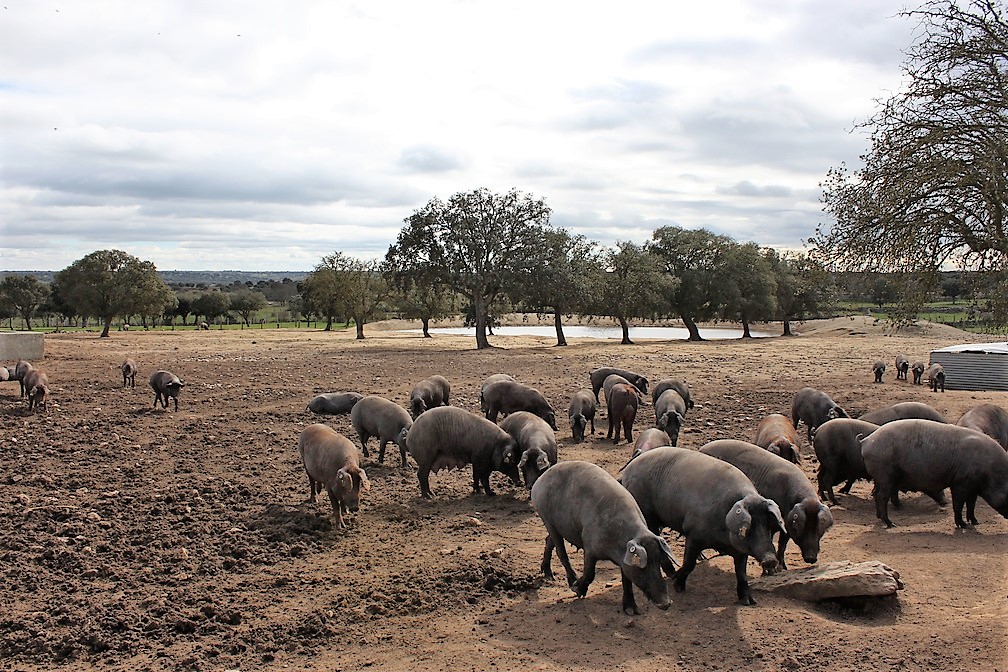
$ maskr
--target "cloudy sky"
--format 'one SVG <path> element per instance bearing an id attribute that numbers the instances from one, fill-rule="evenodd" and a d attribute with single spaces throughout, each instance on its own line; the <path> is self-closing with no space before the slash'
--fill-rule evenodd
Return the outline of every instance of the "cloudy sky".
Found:
<path id="1" fill-rule="evenodd" d="M 657 226 L 705 227 L 743 241 L 795 249 L 823 222 L 818 185 L 831 165 L 856 163 L 867 141 L 853 126 L 900 86 L 902 54 L 913 38 L 914 23 L 897 15 L 907 5 L 894 0 L 725 0 L 710 3 L 487 0 L 374 0 L 354 2 L 3 0 L 0 28 L 0 270 L 58 270 L 96 249 L 118 248 L 154 262 L 159 269 L 308 270 L 334 249 L 360 257 L 382 256 L 410 214 L 432 198 L 483 187 L 502 192 L 514 187 L 544 199 L 552 210 L 551 222 L 608 245 L 619 239 L 643 242 Z"/>

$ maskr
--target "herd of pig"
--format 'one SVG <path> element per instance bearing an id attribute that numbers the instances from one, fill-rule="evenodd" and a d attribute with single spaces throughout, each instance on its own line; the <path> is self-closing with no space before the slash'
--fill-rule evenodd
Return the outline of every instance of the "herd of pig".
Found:
<path id="1" fill-rule="evenodd" d="M 991 403 L 973 407 L 952 426 L 937 410 L 920 402 L 902 402 L 852 419 L 825 392 L 807 387 L 794 394 L 790 417 L 771 413 L 757 424 L 754 441 L 717 439 L 696 450 L 677 447 L 679 432 L 694 401 L 683 380 L 662 379 L 650 391 L 657 424 L 633 437 L 633 423 L 650 385 L 644 374 L 607 366 L 590 371 L 591 389 L 578 390 L 570 400 L 568 415 L 573 441 L 582 443 L 588 426 L 593 434 L 600 391 L 605 397 L 609 439 L 633 443 L 633 453 L 616 478 L 592 462 L 558 461 L 556 413 L 542 393 L 501 372 L 484 380 L 479 397 L 482 416 L 450 404 L 450 381 L 436 374 L 414 385 L 407 409 L 383 397 L 346 391 L 312 397 L 305 410 L 320 414 L 348 413 L 364 456 L 370 457 L 369 440 L 376 437 L 380 463 L 390 442 L 399 447 L 401 467 L 408 467 L 407 454 L 415 460 L 421 496 L 431 498 L 430 473 L 471 465 L 473 493 L 491 495 L 490 474 L 496 470 L 529 489 L 532 504 L 548 531 L 540 570 L 549 579 L 554 551 L 563 566 L 569 586 L 580 598 L 586 594 L 599 560 L 609 560 L 621 568 L 624 612 L 638 613 L 632 586 L 636 585 L 660 609 L 670 605 L 665 573 L 679 593 L 706 548 L 733 558 L 740 603 L 754 605 L 745 569 L 751 555 L 768 574 L 785 568 L 785 547 L 793 540 L 806 563 L 816 563 L 821 539 L 834 522 L 826 501 L 836 504 L 834 486 L 846 482 L 840 492 L 846 494 L 857 479 L 873 480 L 876 515 L 889 528 L 888 504 L 899 507 L 899 491 L 923 492 L 942 505 L 949 487 L 956 526 L 976 525 L 975 506 L 978 496 L 1008 518 L 1008 411 Z M 302 430 L 297 449 L 308 479 L 311 502 L 324 490 L 330 499 L 337 525 L 344 529 L 346 513 L 356 511 L 370 483 L 359 461 L 357 444 L 323 423 L 313 424 Z M 23 360 L 0 374 L 20 381 L 30 408 L 46 405 L 48 391 L 46 375 Z M 155 404 L 167 409 L 170 396 L 176 411 L 183 382 L 175 374 L 160 369 L 149 377 Z M 818 461 L 817 486 L 801 471 L 797 426 L 803 422 Z M 686 540 L 681 566 L 660 533 L 667 527 Z M 565 544 L 584 550 L 584 568 L 580 577 L 573 571 Z M 122 385 L 135 387 L 136 363 L 128 358 L 122 365 Z M 928 381 L 937 392 L 943 373 L 932 366 Z M 897 374 L 906 379 L 906 357 L 897 358 Z"/>
<path id="2" fill-rule="evenodd" d="M 836 503 L 833 486 L 846 481 L 845 495 L 857 478 L 873 480 L 877 518 L 891 528 L 887 505 L 899 506 L 899 491 L 920 491 L 944 504 L 944 490 L 950 487 L 956 526 L 977 525 L 974 509 L 978 496 L 1008 518 L 1008 411 L 987 403 L 969 410 L 954 426 L 927 404 L 906 401 L 853 419 L 823 391 L 804 387 L 794 395 L 790 417 L 775 413 L 759 421 L 753 442 L 717 439 L 694 451 L 677 447 L 679 431 L 693 402 L 688 385 L 677 379 L 660 380 L 650 391 L 657 424 L 633 437 L 633 423 L 650 385 L 644 374 L 607 366 L 589 372 L 591 387 L 574 393 L 567 410 L 573 441 L 582 442 L 589 426 L 593 434 L 600 391 L 605 399 L 610 438 L 620 443 L 620 431 L 635 449 L 617 477 L 588 461 L 558 461 L 555 409 L 540 392 L 503 373 L 487 377 L 480 389 L 481 416 L 449 404 L 450 384 L 443 376 L 430 376 L 411 390 L 409 411 L 387 399 L 347 392 L 317 395 L 305 410 L 332 414 L 349 412 L 364 455 L 369 457 L 368 440 L 377 436 L 380 462 L 389 443 L 398 444 L 402 466 L 407 466 L 407 453 L 415 460 L 421 495 L 431 499 L 430 472 L 472 465 L 473 493 L 493 494 L 488 477 L 496 470 L 530 489 L 532 505 L 548 531 L 541 567 L 544 576 L 552 578 L 551 559 L 555 551 L 577 596 L 585 596 L 599 560 L 609 560 L 621 568 L 624 612 L 637 613 L 634 584 L 658 607 L 669 607 L 669 594 L 663 571 L 680 593 L 703 551 L 710 549 L 734 559 L 737 597 L 744 604 L 754 604 L 746 574 L 747 557 L 753 556 L 768 574 L 785 568 L 785 546 L 794 540 L 807 563 L 817 562 L 820 540 L 834 522 L 825 500 Z M 347 511 L 355 511 L 370 482 L 357 460 L 357 445 L 322 423 L 304 429 L 298 447 L 308 478 L 311 499 L 325 488 L 340 526 Z M 803 422 L 819 462 L 817 488 L 801 470 L 797 426 Z M 661 533 L 667 527 L 686 539 L 682 563 L 678 565 Z M 584 550 L 584 567 L 580 578 L 571 566 L 567 543 Z M 937 391 L 940 370 L 929 370 L 929 381 Z"/>
<path id="3" fill-rule="evenodd" d="M 20 397 L 27 400 L 29 413 L 39 409 L 48 413 L 49 383 L 47 375 L 42 371 L 34 367 L 30 362 L 23 360 L 18 360 L 14 366 L 6 367 L 0 367 L 0 381 L 18 381 L 20 385 Z"/>

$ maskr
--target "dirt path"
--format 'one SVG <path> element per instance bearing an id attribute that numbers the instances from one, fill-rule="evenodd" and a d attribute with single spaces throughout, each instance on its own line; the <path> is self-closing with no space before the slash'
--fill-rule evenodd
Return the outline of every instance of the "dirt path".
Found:
<path id="1" fill-rule="evenodd" d="M 472 496 L 466 470 L 433 475 L 434 501 L 422 501 L 413 471 L 364 461 L 374 487 L 344 533 L 330 527 L 328 503 L 306 504 L 307 484 L 294 448 L 303 426 L 321 420 L 352 437 L 348 416 L 319 417 L 305 411 L 307 400 L 320 391 L 358 390 L 406 403 L 412 383 L 437 372 L 452 381 L 452 403 L 478 412 L 478 386 L 487 375 L 504 371 L 541 390 L 563 416 L 571 393 L 588 386 L 588 369 L 614 363 L 658 379 L 675 375 L 689 381 L 696 400 L 679 443 L 693 449 L 714 438 L 752 438 L 756 422 L 768 412 L 789 412 L 791 395 L 804 384 L 824 389 L 853 415 L 896 401 L 921 399 L 952 419 L 984 400 L 1008 407 L 1008 393 L 932 392 L 896 380 L 891 369 L 882 385 L 872 384 L 871 362 L 903 353 L 926 361 L 929 350 L 972 337 L 941 327 L 893 336 L 867 320 L 827 323 L 799 338 L 706 342 L 644 342 L 630 347 L 585 339 L 557 349 L 549 338 L 492 338 L 498 348 L 477 353 L 470 337 L 419 338 L 376 327 L 362 343 L 345 334 L 278 330 L 130 332 L 100 340 L 93 334 L 48 334 L 43 368 L 54 385 L 49 415 L 28 415 L 13 383 L 0 387 L 6 430 L 0 441 L 0 669 L 215 670 L 242 669 L 667 670 L 1008 670 L 1008 523 L 981 501 L 977 531 L 955 531 L 951 514 L 922 495 L 908 494 L 889 532 L 876 525 L 869 484 L 861 483 L 832 510 L 836 523 L 824 540 L 821 561 L 878 559 L 901 572 L 906 590 L 864 612 L 756 593 L 757 607 L 737 606 L 730 560 L 721 557 L 699 567 L 666 613 L 638 598 L 644 613 L 632 619 L 621 614 L 619 571 L 604 562 L 586 600 L 575 600 L 566 585 L 543 583 L 539 568 L 545 531 L 526 495 L 495 474 L 496 497 Z M 560 420 L 560 458 L 591 460 L 615 474 L 630 450 L 604 441 L 604 409 L 595 436 L 576 446 Z M 186 382 L 178 413 L 152 409 L 146 379 L 155 368 L 170 368 Z M 118 367 L 130 355 L 141 367 L 136 390 L 122 390 Z M 649 403 L 637 417 L 637 432 L 655 420 Z M 814 478 L 814 455 L 804 446 L 803 469 Z M 792 545 L 788 564 L 803 565 Z"/>

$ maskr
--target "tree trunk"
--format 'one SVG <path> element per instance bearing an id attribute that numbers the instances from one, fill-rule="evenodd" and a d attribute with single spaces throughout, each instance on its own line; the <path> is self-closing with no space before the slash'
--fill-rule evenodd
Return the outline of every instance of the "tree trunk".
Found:
<path id="1" fill-rule="evenodd" d="M 622 337 L 621 344 L 633 344 L 633 341 L 629 337 L 629 327 L 627 319 L 623 317 L 619 317 L 617 318 L 622 330 Z"/>
<path id="2" fill-rule="evenodd" d="M 697 325 L 689 315 L 681 314 L 680 315 L 689 333 L 688 340 L 691 341 L 700 341 L 704 340 L 700 335 Z"/>
<path id="3" fill-rule="evenodd" d="M 480 297 L 474 297 L 473 304 L 476 321 L 476 337 L 477 349 L 485 349 L 491 347 L 487 339 L 487 322 L 486 307 L 484 299 L 481 295 Z"/>
<path id="4" fill-rule="evenodd" d="M 100 335 L 101 338 L 105 338 L 109 337 L 109 331 L 113 316 L 109 315 L 103 318 L 104 324 L 103 330 Z"/>
<path id="5" fill-rule="evenodd" d="M 793 336 L 791 329 L 790 322 L 786 317 L 783 321 L 783 336 Z"/>
<path id="6" fill-rule="evenodd" d="M 743 319 L 742 322 L 743 331 L 742 338 L 752 338 L 750 330 L 749 323 L 747 320 Z"/>
<path id="7" fill-rule="evenodd" d="M 429 327 L 430 317 L 422 317 L 422 329 L 424 338 L 430 338 L 432 337 L 429 331 Z"/>
<path id="8" fill-rule="evenodd" d="M 330 316 L 327 316 L 327 322 L 325 327 L 324 327 L 323 331 L 332 331 L 333 318 L 330 314 Z"/>
<path id="9" fill-rule="evenodd" d="M 554 321 L 557 337 L 557 346 L 568 346 L 563 332 L 561 314 L 559 310 L 554 311 Z"/>
<path id="10" fill-rule="evenodd" d="M 361 340 L 365 339 L 364 330 L 365 319 L 354 316 L 354 321 L 356 325 L 356 339 Z"/>

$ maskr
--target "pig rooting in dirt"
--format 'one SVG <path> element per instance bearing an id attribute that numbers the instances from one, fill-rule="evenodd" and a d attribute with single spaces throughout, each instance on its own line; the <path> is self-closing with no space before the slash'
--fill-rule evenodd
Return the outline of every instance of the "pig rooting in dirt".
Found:
<path id="1" fill-rule="evenodd" d="M 328 414 L 332 415 L 351 412 L 354 405 L 363 398 L 364 395 L 354 392 L 343 392 L 339 393 L 326 393 L 317 395 L 311 399 L 305 409 L 317 414 Z"/>
<path id="2" fill-rule="evenodd" d="M 796 429 L 789 419 L 784 415 L 775 413 L 767 416 L 761 420 L 757 427 L 754 443 L 774 454 L 796 464 L 800 463 L 799 441 Z"/>
<path id="3" fill-rule="evenodd" d="M 530 488 L 545 470 L 557 463 L 558 457 L 557 445 L 554 433 L 546 421 L 534 414 L 526 411 L 518 411 L 507 416 L 500 424 L 500 428 L 507 432 L 516 442 L 519 455 L 518 470 L 525 481 L 526 488 Z"/>
<path id="4" fill-rule="evenodd" d="M 595 577 L 597 561 L 608 560 L 620 568 L 623 589 L 622 608 L 627 615 L 639 614 L 633 591 L 634 584 L 659 608 L 667 609 L 670 604 L 667 586 L 662 574 L 663 567 L 670 575 L 676 570 L 671 551 L 664 539 L 650 530 L 634 498 L 605 470 L 591 463 L 579 461 L 565 461 L 551 468 L 537 480 L 531 491 L 532 506 L 543 521 L 548 533 L 541 566 L 545 578 L 553 580 L 551 562 L 554 549 L 565 570 L 568 584 L 579 598 L 583 598 Z M 584 550 L 584 566 L 582 576 L 578 578 L 572 567 L 566 549 L 566 542 Z"/>
<path id="5" fill-rule="evenodd" d="M 316 423 L 305 428 L 300 435 L 298 451 L 307 475 L 309 484 L 309 500 L 315 503 L 317 494 L 324 488 L 328 494 L 339 528 L 345 528 L 344 513 L 358 511 L 361 493 L 369 490 L 370 484 L 364 471 L 358 464 L 357 449 L 351 441 L 324 424 Z"/>
<path id="6" fill-rule="evenodd" d="M 685 536 L 685 547 L 682 567 L 671 574 L 676 592 L 684 592 L 689 575 L 694 569 L 702 551 L 709 548 L 734 558 L 737 598 L 743 605 L 754 605 L 746 573 L 747 560 L 750 555 L 769 573 L 776 571 L 778 563 L 773 544 L 773 535 L 786 529 L 777 504 L 773 500 L 760 495 L 751 481 L 736 467 L 714 457 L 688 449 L 666 446 L 647 451 L 625 466 L 619 480 L 639 505 L 649 529 L 657 535 L 665 526 Z"/>
<path id="7" fill-rule="evenodd" d="M 962 415 L 956 425 L 977 430 L 995 439 L 1004 449 L 1008 451 L 1008 411 L 996 405 L 985 403 L 971 408 Z"/>
<path id="8" fill-rule="evenodd" d="M 519 456 L 515 440 L 505 431 L 492 422 L 459 407 L 443 406 L 427 411 L 419 416 L 412 426 L 406 438 L 406 446 L 418 465 L 417 475 L 422 496 L 428 499 L 432 498 L 429 480 L 430 473 L 444 469 L 459 468 L 467 464 L 472 464 L 473 494 L 478 494 L 481 488 L 488 496 L 494 495 L 489 482 L 491 472 L 495 470 L 507 475 L 515 486 L 520 486 L 518 467 Z"/>
<path id="9" fill-rule="evenodd" d="M 568 411 L 573 440 L 579 443 L 584 441 L 586 427 L 590 424 L 592 434 L 595 433 L 596 402 L 591 391 L 584 389 L 573 394 Z"/>
<path id="10" fill-rule="evenodd" d="M 377 395 L 369 395 L 354 404 L 351 410 L 351 423 L 360 440 L 364 456 L 369 457 L 368 442 L 371 437 L 377 437 L 379 441 L 378 462 L 383 463 L 388 442 L 394 442 L 399 447 L 402 467 L 406 467 L 407 437 L 413 422 L 408 412 L 396 403 Z"/>
<path id="11" fill-rule="evenodd" d="M 149 380 L 150 386 L 154 390 L 155 394 L 153 405 L 156 408 L 160 400 L 163 408 L 167 409 L 167 401 L 170 396 L 174 402 L 174 410 L 178 411 L 178 396 L 184 384 L 176 375 L 166 370 L 158 370 L 152 374 Z"/>

